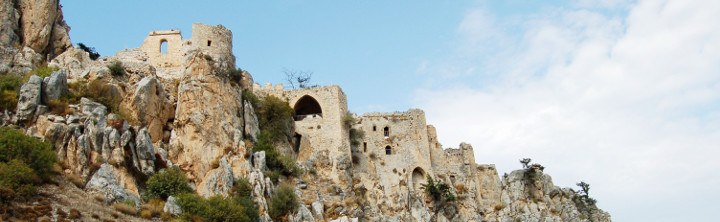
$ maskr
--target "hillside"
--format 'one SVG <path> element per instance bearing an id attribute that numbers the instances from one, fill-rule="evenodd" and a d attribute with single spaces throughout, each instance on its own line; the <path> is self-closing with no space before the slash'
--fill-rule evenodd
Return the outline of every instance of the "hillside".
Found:
<path id="1" fill-rule="evenodd" d="M 8 88 L 8 97 L 3 97 L 2 126 L 17 129 L 48 144 L 57 158 L 52 177 L 30 198 L 13 198 L 3 212 L 2 220 L 22 219 L 60 221 L 68 217 L 62 214 L 74 209 L 84 216 L 76 220 L 166 220 L 353 221 L 610 221 L 610 215 L 597 208 L 587 193 L 555 186 L 540 164 L 525 163 L 523 168 L 500 177 L 493 164 L 475 163 L 473 146 L 463 143 L 456 148 L 443 147 L 438 141 L 434 127 L 426 123 L 424 111 L 413 108 L 404 112 L 355 114 L 348 111 L 346 96 L 339 85 L 287 88 L 281 84 L 256 84 L 249 72 L 236 67 L 232 49 L 232 31 L 220 25 L 193 24 L 192 37 L 184 40 L 179 30 L 152 31 L 138 48 L 123 50 L 112 56 L 91 58 L 92 50 L 73 47 L 57 1 L 5 1 L 1 7 L 3 29 L 0 36 L 0 72 L 5 80 L 27 76 L 16 89 Z M 25 206 L 33 205 L 32 199 L 53 208 L 35 216 L 18 213 Z"/>

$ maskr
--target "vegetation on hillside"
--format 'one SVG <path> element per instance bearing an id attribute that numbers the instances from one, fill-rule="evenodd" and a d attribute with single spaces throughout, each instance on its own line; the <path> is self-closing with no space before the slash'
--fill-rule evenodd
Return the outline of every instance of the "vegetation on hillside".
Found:
<path id="1" fill-rule="evenodd" d="M 175 196 L 181 193 L 192 192 L 192 188 L 188 185 L 188 181 L 184 173 L 177 168 L 168 168 L 161 171 L 151 176 L 146 183 L 146 199 L 159 198 L 164 200 L 171 196 Z"/>
<path id="2" fill-rule="evenodd" d="M 295 210 L 298 204 L 298 201 L 294 191 L 295 191 L 294 187 L 289 184 L 281 184 L 276 188 L 274 193 L 269 202 L 269 213 L 271 217 L 275 220 L 281 221 L 282 218 L 287 216 L 287 215 Z"/>
<path id="3" fill-rule="evenodd" d="M 259 213 L 257 209 L 254 205 L 251 197 L 250 186 L 246 179 L 242 178 L 236 181 L 236 185 L 234 186 L 230 196 L 226 197 L 218 196 L 214 196 L 207 199 L 201 197 L 193 193 L 183 193 L 178 195 L 178 202 L 183 211 L 182 219 L 189 221 L 259 221 Z"/>
<path id="4" fill-rule="evenodd" d="M 5 75 L 0 75 L 0 112 L 6 110 L 11 111 L 15 111 L 18 100 L 18 96 L 20 89 L 22 85 L 22 79 L 20 76 L 13 74 L 7 74 Z"/>
<path id="5" fill-rule="evenodd" d="M 431 197 L 435 201 L 441 205 L 446 202 L 455 201 L 456 199 L 455 195 L 450 191 L 451 187 L 447 183 L 440 181 L 435 181 L 429 174 L 427 177 L 427 184 L 423 184 L 421 185 L 427 195 Z"/>
<path id="6" fill-rule="evenodd" d="M 25 135 L 21 131 L 5 127 L 0 127 L 0 187 L 11 190 L 15 193 L 24 196 L 28 196 L 34 193 L 35 186 L 50 178 L 53 165 L 57 162 L 57 158 L 50 144 L 45 143 L 35 138 Z"/>

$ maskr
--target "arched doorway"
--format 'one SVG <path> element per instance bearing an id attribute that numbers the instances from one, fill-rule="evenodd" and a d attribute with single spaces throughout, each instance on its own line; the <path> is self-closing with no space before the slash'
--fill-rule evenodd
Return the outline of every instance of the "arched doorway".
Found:
<path id="1" fill-rule="evenodd" d="M 412 181 L 413 185 L 416 190 L 420 190 L 422 188 L 421 184 L 425 181 L 425 172 L 421 167 L 417 167 L 413 170 L 412 175 Z"/>
<path id="2" fill-rule="evenodd" d="M 303 119 L 308 116 L 318 116 L 322 117 L 322 109 L 319 103 L 312 97 L 308 95 L 305 95 L 298 100 L 294 106 L 295 115 L 295 121 L 299 121 Z"/>

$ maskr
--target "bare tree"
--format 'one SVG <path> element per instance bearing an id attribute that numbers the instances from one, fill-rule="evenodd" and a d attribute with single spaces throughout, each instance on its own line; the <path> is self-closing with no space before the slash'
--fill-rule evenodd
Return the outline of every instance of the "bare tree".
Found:
<path id="1" fill-rule="evenodd" d="M 285 68 L 282 70 L 286 77 L 286 80 L 291 86 L 294 90 L 296 87 L 303 88 L 312 87 L 312 85 L 310 85 L 310 80 L 314 72 L 306 71 L 292 70 Z"/>

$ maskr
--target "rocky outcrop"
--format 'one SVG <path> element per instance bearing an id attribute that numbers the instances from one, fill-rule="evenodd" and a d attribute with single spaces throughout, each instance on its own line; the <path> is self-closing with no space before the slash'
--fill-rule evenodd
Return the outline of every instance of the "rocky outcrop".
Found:
<path id="1" fill-rule="evenodd" d="M 172 160 L 184 170 L 188 170 L 198 186 L 212 168 L 211 163 L 230 153 L 243 154 L 247 152 L 243 139 L 243 121 L 241 89 L 231 84 L 228 78 L 218 75 L 219 69 L 213 61 L 205 58 L 201 53 L 195 52 L 187 56 L 187 65 L 184 76 L 179 84 L 174 125 L 170 142 L 175 148 L 170 150 L 170 155 L 177 158 Z M 237 155 L 241 162 L 245 162 L 245 155 Z"/>
<path id="2" fill-rule="evenodd" d="M 260 130 L 258 124 L 258 122 L 254 109 L 250 103 L 246 101 L 243 102 L 244 111 L 244 115 L 245 127 L 244 126 L 245 134 L 250 141 L 256 141 L 257 139 L 257 134 L 259 134 Z"/>
<path id="3" fill-rule="evenodd" d="M 31 122 L 35 117 L 36 111 L 41 103 L 42 84 L 43 82 L 41 78 L 34 75 L 30 77 L 27 83 L 21 86 L 17 107 L 16 116 L 18 122 L 27 123 Z"/>
<path id="4" fill-rule="evenodd" d="M 61 53 L 66 49 L 72 46 L 68 35 L 69 27 L 65 24 L 60 6 L 58 1 L 36 0 L 23 0 L 18 1 L 20 14 L 20 24 L 23 42 L 23 45 L 30 47 L 36 52 L 53 56 Z"/>
<path id="5" fill-rule="evenodd" d="M 152 142 L 156 142 L 164 138 L 164 130 L 168 120 L 174 118 L 175 112 L 174 104 L 169 101 L 165 91 L 157 78 L 153 75 L 148 75 L 140 80 L 136 85 L 135 91 L 130 98 L 123 103 L 127 114 L 129 114 L 129 118 L 143 126 L 146 126 L 149 133 L 152 139 Z"/>
<path id="6" fill-rule="evenodd" d="M 64 52 L 53 59 L 48 65 L 49 66 L 59 68 L 66 71 L 68 79 L 75 81 L 81 79 L 88 79 L 92 76 L 93 77 L 109 75 L 108 69 L 101 62 L 90 59 L 89 53 L 82 50 L 76 47 L 70 47 Z"/>
<path id="7" fill-rule="evenodd" d="M 25 73 L 36 67 L 43 60 L 49 60 L 60 54 L 72 46 L 68 33 L 70 29 L 66 24 L 63 19 L 61 8 L 57 0 L 21 0 L 19 1 L 3 1 L 0 5 L 0 74 L 9 73 Z"/>

